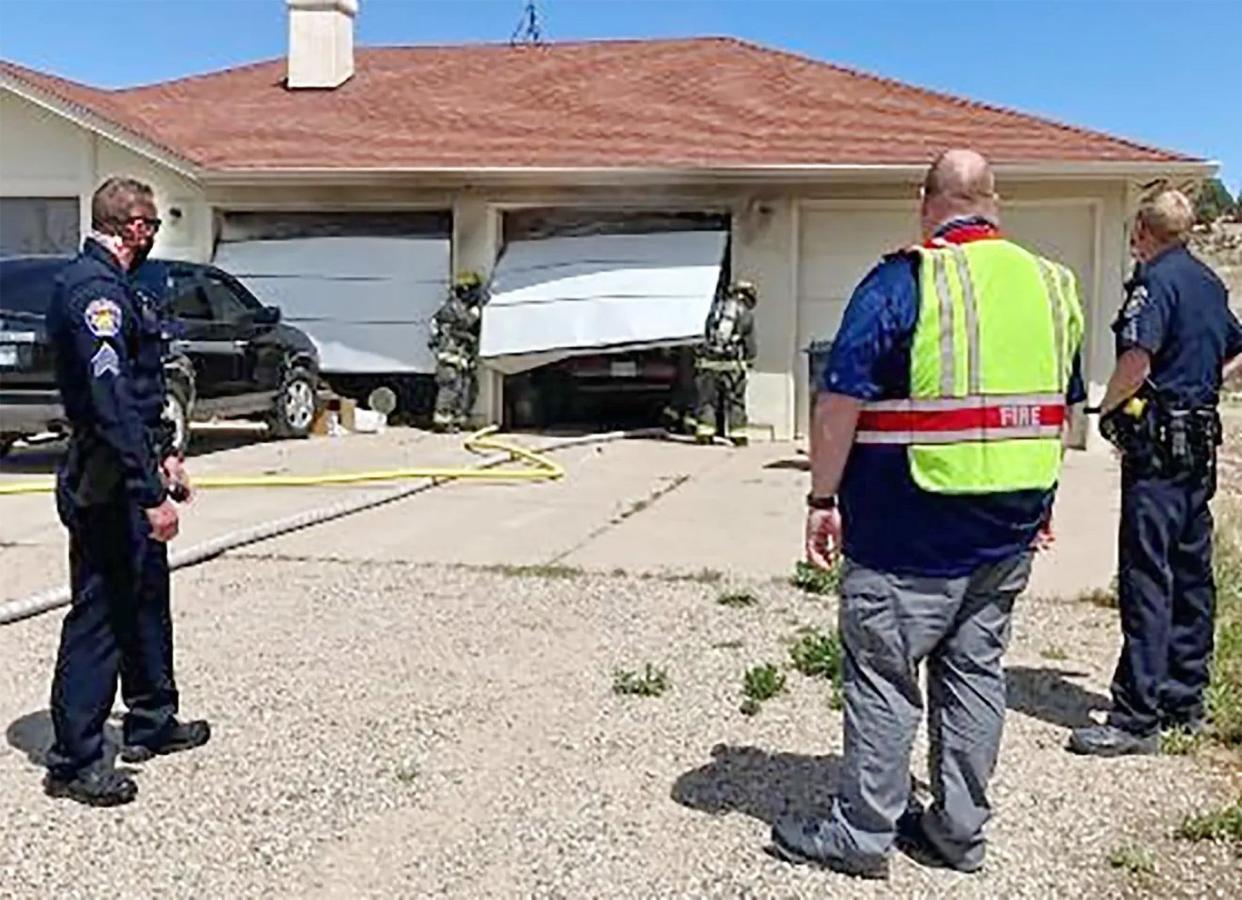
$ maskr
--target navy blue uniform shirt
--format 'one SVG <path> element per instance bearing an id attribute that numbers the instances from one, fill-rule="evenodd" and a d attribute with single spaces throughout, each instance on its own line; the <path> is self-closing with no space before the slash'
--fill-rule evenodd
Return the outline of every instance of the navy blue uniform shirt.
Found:
<path id="1" fill-rule="evenodd" d="M 141 296 L 113 254 L 94 240 L 87 239 L 81 253 L 58 274 L 56 287 L 47 316 L 48 334 L 54 349 L 57 382 L 67 418 L 76 431 L 90 433 L 104 442 L 114 453 L 129 499 L 143 507 L 158 506 L 167 495 L 157 470 L 155 433 L 160 430 L 165 388 L 163 372 L 161 323 L 157 309 Z"/>
<path id="2" fill-rule="evenodd" d="M 1168 401 L 1181 408 L 1215 406 L 1219 397 L 1222 364 L 1242 352 L 1242 327 L 1229 308 L 1227 290 L 1216 274 L 1181 245 L 1167 250 L 1149 262 L 1138 266 L 1126 286 L 1127 298 L 1113 325 L 1117 355 L 1139 347 L 1151 356 L 1151 381 Z"/>
<path id="3" fill-rule="evenodd" d="M 859 565 L 887 572 L 934 577 L 956 577 L 968 574 L 984 564 L 1009 558 L 1029 546 L 1050 511 L 1054 491 L 1021 491 L 964 497 L 929 493 L 916 486 L 911 475 L 906 448 L 899 445 L 854 445 L 840 485 L 839 499 L 844 523 L 844 554 Z M 870 272 L 853 293 L 832 346 L 820 389 L 866 401 L 901 399 L 909 396 L 910 351 L 919 311 L 918 258 L 914 253 L 888 256 Z M 950 241 L 989 227 L 978 219 L 951 222 L 936 235 Z M 1086 400 L 1079 355 L 1075 352 L 1067 402 L 1078 403 Z"/>

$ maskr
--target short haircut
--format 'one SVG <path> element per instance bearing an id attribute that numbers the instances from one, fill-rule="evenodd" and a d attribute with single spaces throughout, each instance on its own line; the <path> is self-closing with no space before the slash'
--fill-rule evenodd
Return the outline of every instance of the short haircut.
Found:
<path id="1" fill-rule="evenodd" d="M 150 186 L 133 178 L 118 176 L 112 176 L 105 180 L 95 192 L 92 199 L 92 226 L 95 230 L 107 233 L 117 233 L 130 217 L 133 209 L 137 204 L 154 204 L 154 192 Z"/>
<path id="2" fill-rule="evenodd" d="M 1190 232 L 1195 220 L 1194 206 L 1185 194 L 1175 189 L 1164 189 L 1142 202 L 1137 210 L 1136 221 L 1144 226 L 1157 241 L 1164 242 L 1182 242 Z"/>

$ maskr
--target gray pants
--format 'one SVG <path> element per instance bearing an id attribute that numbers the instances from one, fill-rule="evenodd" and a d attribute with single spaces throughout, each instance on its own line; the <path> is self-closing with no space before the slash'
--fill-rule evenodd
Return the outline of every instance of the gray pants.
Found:
<path id="1" fill-rule="evenodd" d="M 829 824 L 845 857 L 877 857 L 890 851 L 897 818 L 906 810 L 911 794 L 909 760 L 923 705 L 918 679 L 919 665 L 926 659 L 930 781 L 934 800 L 923 819 L 928 836 L 951 861 L 981 862 L 984 852 L 983 826 L 991 815 L 985 790 L 997 760 L 1005 708 L 1005 686 L 1001 660 L 1008 641 L 1013 602 L 1028 583 L 1032 554 L 1023 553 L 1005 561 L 981 567 L 969 576 L 949 579 L 898 575 L 875 571 L 847 562 L 841 592 L 840 629 L 845 650 L 844 681 L 845 716 L 842 782 Z"/>

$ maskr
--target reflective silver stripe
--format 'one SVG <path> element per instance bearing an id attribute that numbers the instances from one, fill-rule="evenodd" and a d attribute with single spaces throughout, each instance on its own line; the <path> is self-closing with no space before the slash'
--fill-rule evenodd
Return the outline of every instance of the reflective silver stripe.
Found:
<path id="1" fill-rule="evenodd" d="M 855 436 L 855 443 L 871 445 L 943 445 L 1014 440 L 1019 439 L 1060 439 L 1062 427 L 1054 425 L 1040 426 L 1027 426 L 974 428 L 950 431 L 858 431 Z"/>
<path id="2" fill-rule="evenodd" d="M 1038 394 L 993 394 L 958 397 L 915 399 L 902 399 L 870 402 L 863 405 L 863 411 L 890 412 L 933 412 L 966 410 L 992 406 L 1031 405 L 1058 405 L 1064 403 L 1064 396 L 1054 393 Z"/>
<path id="3" fill-rule="evenodd" d="M 973 285 L 965 251 L 960 245 L 953 245 L 952 250 L 963 295 L 967 349 L 967 394 L 978 394 L 981 390 L 980 341 L 978 313 Z"/>
<path id="4" fill-rule="evenodd" d="M 1067 384 L 1068 378 L 1065 363 L 1065 342 L 1064 338 L 1065 324 L 1063 316 L 1063 303 L 1058 276 L 1052 263 L 1041 257 L 1037 257 L 1049 299 L 1050 309 L 1053 322 L 1058 384 Z"/>
<path id="5" fill-rule="evenodd" d="M 955 394 L 954 307 L 947 281 L 947 272 L 944 254 L 940 252 L 933 252 L 932 257 L 935 289 L 937 294 L 939 310 L 940 388 L 942 395 L 951 396 Z"/>

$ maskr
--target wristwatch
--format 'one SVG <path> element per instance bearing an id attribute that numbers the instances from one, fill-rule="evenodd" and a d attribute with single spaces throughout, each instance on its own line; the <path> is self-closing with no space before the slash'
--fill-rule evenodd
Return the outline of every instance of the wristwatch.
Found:
<path id="1" fill-rule="evenodd" d="M 806 500 L 807 508 L 811 510 L 828 511 L 837 509 L 837 500 L 836 496 L 818 497 L 812 493 L 808 493 Z"/>

